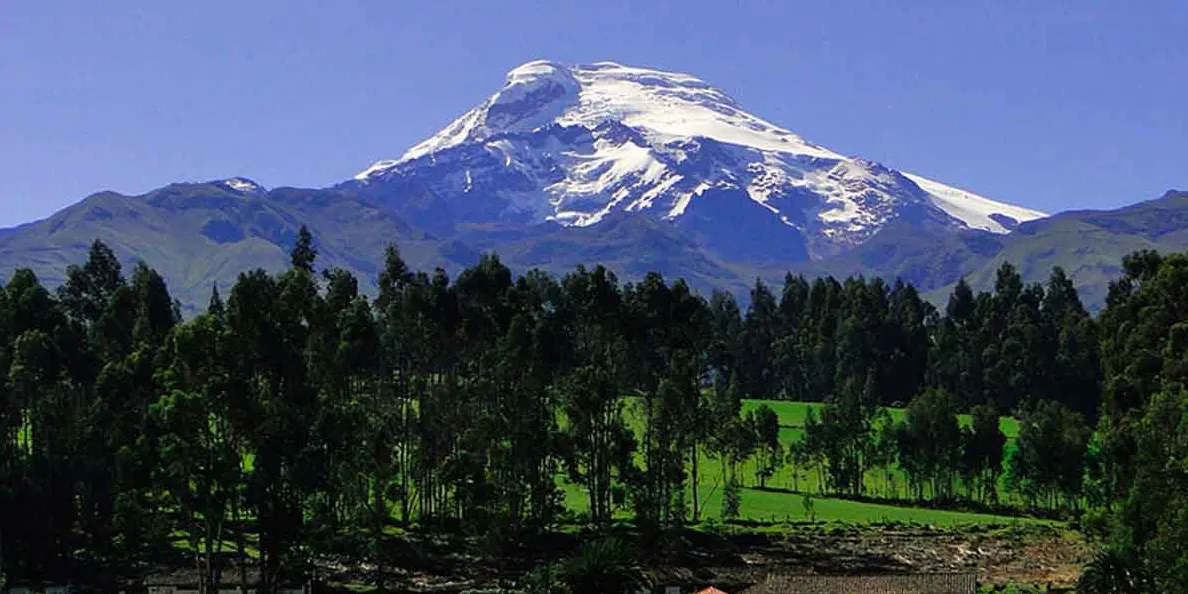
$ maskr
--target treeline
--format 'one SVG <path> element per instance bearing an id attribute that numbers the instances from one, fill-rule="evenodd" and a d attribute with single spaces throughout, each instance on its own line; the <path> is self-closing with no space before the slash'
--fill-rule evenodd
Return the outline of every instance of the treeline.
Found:
<path id="1" fill-rule="evenodd" d="M 885 474 L 882 493 L 899 498 L 894 469 L 906 473 L 908 491 L 917 499 L 962 497 L 986 504 L 998 503 L 1000 478 L 1005 471 L 1018 499 L 1033 507 L 1080 508 L 1085 502 L 1084 467 L 1089 457 L 1090 428 L 1098 415 L 1101 379 L 1098 330 L 1065 272 L 1056 267 L 1046 284 L 1026 285 L 1009 262 L 998 269 L 993 292 L 974 293 L 963 279 L 957 283 L 942 314 L 922 299 L 914 288 L 899 281 L 890 286 L 880 279 L 786 278 L 779 299 L 760 282 L 752 289 L 746 315 L 717 313 L 734 307 L 729 297 L 717 293 L 711 301 L 718 340 L 731 355 L 708 367 L 728 391 L 746 398 L 786 399 L 825 403 L 820 415 L 807 418 L 804 438 L 790 447 L 785 458 L 767 456 L 772 465 L 760 471 L 769 476 L 783 460 L 793 467 L 793 476 L 808 465 L 824 480 L 823 491 L 858 497 L 873 491 L 864 483 L 872 472 Z M 999 415 L 1018 415 L 1021 429 L 1012 457 L 1007 461 Z M 897 422 L 881 408 L 907 406 L 905 419 Z M 963 428 L 957 419 L 960 413 L 971 414 L 971 422 Z"/>
<path id="2" fill-rule="evenodd" d="M 287 572 L 306 572 L 312 559 L 330 555 L 369 560 L 383 581 L 385 530 L 392 525 L 484 535 L 494 552 L 576 516 L 599 530 L 625 512 L 645 534 L 701 519 L 704 494 L 698 492 L 703 459 L 722 462 L 726 516 L 738 513 L 741 464 L 751 460 L 761 483 L 783 464 L 819 468 L 827 492 L 866 495 L 866 477 L 900 468 L 916 497 L 998 499 L 999 476 L 1005 471 L 1029 503 L 1078 508 L 1091 501 L 1116 502 L 1141 475 L 1090 447 L 1090 429 L 1103 409 L 1102 427 L 1113 427 L 1118 401 L 1132 417 L 1159 382 L 1152 380 L 1125 391 L 1110 379 L 1122 363 L 1101 356 L 1113 342 L 1083 308 L 1069 279 L 1058 269 L 1046 285 L 1025 285 L 1010 265 L 1000 268 L 994 292 L 975 294 L 962 282 L 940 313 L 908 285 L 875 279 L 813 280 L 789 276 L 778 294 L 757 282 L 745 310 L 726 292 L 702 298 L 680 280 L 670 283 L 655 274 L 624 285 L 603 267 L 579 268 L 559 280 L 535 270 L 517 278 L 491 254 L 454 278 L 409 270 L 395 248 L 389 248 L 373 300 L 360 294 L 357 280 L 341 269 L 315 273 L 317 251 L 303 228 L 284 273 L 245 272 L 224 297 L 215 289 L 206 313 L 184 322 L 160 275 L 141 263 L 126 278 L 111 250 L 96 241 L 85 264 L 69 267 L 64 285 L 51 293 L 27 270 L 17 270 L 0 296 L 0 573 L 25 578 L 68 576 L 104 586 L 185 550 L 209 589 L 221 578 L 225 552 L 259 565 L 265 592 Z M 741 413 L 746 398 L 822 401 L 800 441 L 785 450 L 771 409 Z M 1000 414 L 1017 414 L 1023 421 L 1014 456 L 1006 465 Z M 567 510 L 557 481 L 562 475 L 582 488 L 586 509 Z M 1114 325 L 1122 297 L 1113 295 L 1103 319 Z M 890 420 L 884 405 L 908 406 L 903 421 Z M 1108 407 L 1099 408 L 1104 369 Z M 956 415 L 969 412 L 973 423 L 961 427 Z"/>
<path id="3" fill-rule="evenodd" d="M 1107 548 L 1087 567 L 1078 591 L 1088 594 L 1119 592 L 1154 593 L 1188 591 L 1188 428 L 1188 254 L 1161 255 L 1146 250 L 1127 257 L 1123 263 L 1124 276 L 1110 285 L 1106 307 L 1100 316 L 1101 357 L 1103 373 L 1101 417 L 1094 436 L 1095 459 L 1088 472 L 1100 485 L 1100 508 L 1087 518 L 1087 525 L 1103 536 Z"/>

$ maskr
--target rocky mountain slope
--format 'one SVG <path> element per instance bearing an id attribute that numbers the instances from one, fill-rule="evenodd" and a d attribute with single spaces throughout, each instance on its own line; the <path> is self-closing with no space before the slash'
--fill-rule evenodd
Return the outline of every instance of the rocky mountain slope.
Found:
<path id="1" fill-rule="evenodd" d="M 870 161 L 842 156 L 744 111 L 730 96 L 693 76 L 606 63 L 572 67 L 539 60 L 511 70 L 502 89 L 432 137 L 408 150 L 401 158 L 379 161 L 342 186 L 407 217 L 414 224 L 440 231 L 463 231 L 471 224 L 533 225 L 547 222 L 574 228 L 597 226 L 613 214 L 632 213 L 667 222 L 715 255 L 732 262 L 787 264 L 829 258 L 863 244 L 883 228 L 898 223 L 933 229 L 974 229 L 1003 234 L 1021 222 L 1042 217 L 1043 213 L 997 202 L 915 175 L 896 171 Z"/>

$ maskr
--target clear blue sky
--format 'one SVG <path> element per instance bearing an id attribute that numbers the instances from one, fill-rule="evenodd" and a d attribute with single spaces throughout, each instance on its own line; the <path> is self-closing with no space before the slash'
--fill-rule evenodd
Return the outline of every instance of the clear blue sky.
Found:
<path id="1" fill-rule="evenodd" d="M 1112 1 L 729 1 L 630 2 L 615 0 L 512 2 L 209 1 L 203 2 L 0 0 L 0 226 L 39 218 L 102 188 L 137 194 L 168 182 L 246 175 L 266 185 L 325 186 L 353 175 L 376 159 L 396 156 L 496 90 L 508 69 L 537 57 L 572 63 L 605 60 L 691 72 L 730 93 L 752 112 L 839 152 L 860 155 L 1001 199 L 1045 210 L 1112 207 L 1188 186 L 1188 3 L 1182 0 Z"/>

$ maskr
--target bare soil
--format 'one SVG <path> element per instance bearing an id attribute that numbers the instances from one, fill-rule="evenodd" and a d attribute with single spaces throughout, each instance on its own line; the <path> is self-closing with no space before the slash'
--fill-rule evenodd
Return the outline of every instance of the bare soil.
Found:
<path id="1" fill-rule="evenodd" d="M 1073 587 L 1083 567 L 1092 557 L 1095 548 L 1080 534 L 1064 528 L 1043 526 L 996 528 L 938 529 L 916 526 L 862 526 L 800 524 L 775 527 L 728 526 L 714 531 L 688 531 L 641 552 L 641 558 L 657 583 L 695 587 L 715 584 L 734 592 L 763 580 L 768 573 L 840 575 L 947 573 L 976 572 L 982 586 L 1028 585 L 1057 589 Z M 557 535 L 529 543 L 521 543 L 515 550 L 491 551 L 481 540 L 417 536 L 392 544 L 386 586 L 393 592 L 455 592 L 509 586 L 535 566 L 564 558 L 580 544 L 582 536 Z M 338 584 L 361 584 L 370 581 L 372 566 L 335 564 L 322 566 L 325 579 Z"/>
<path id="2" fill-rule="evenodd" d="M 944 531 L 922 528 L 885 527 L 873 528 L 822 530 L 797 530 L 771 539 L 770 545 L 745 547 L 738 555 L 745 565 L 724 566 L 718 572 L 723 576 L 754 577 L 770 572 L 804 574 L 858 575 L 896 573 L 977 573 L 979 583 L 985 586 L 1028 585 L 1057 588 L 1071 588 L 1080 576 L 1081 569 L 1092 557 L 1095 548 L 1078 533 L 1059 528 L 1037 527 L 1022 529 L 974 529 L 962 531 Z"/>

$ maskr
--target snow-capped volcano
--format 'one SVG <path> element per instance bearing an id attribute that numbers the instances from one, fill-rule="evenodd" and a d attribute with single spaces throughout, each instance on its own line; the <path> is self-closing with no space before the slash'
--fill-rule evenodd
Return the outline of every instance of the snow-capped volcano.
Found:
<path id="1" fill-rule="evenodd" d="M 381 160 L 357 175 L 351 185 L 397 209 L 412 199 L 435 218 L 448 217 L 451 224 L 540 223 L 551 221 L 566 226 L 591 226 L 619 213 L 642 213 L 670 222 L 727 259 L 799 260 L 824 258 L 860 244 L 894 220 L 1005 233 L 1022 221 L 1043 217 L 1043 213 L 998 202 L 924 178 L 830 151 L 749 113 L 728 95 L 693 76 L 604 62 L 574 67 L 538 60 L 513 69 L 501 89 L 434 136 L 408 150 L 400 159 Z"/>

